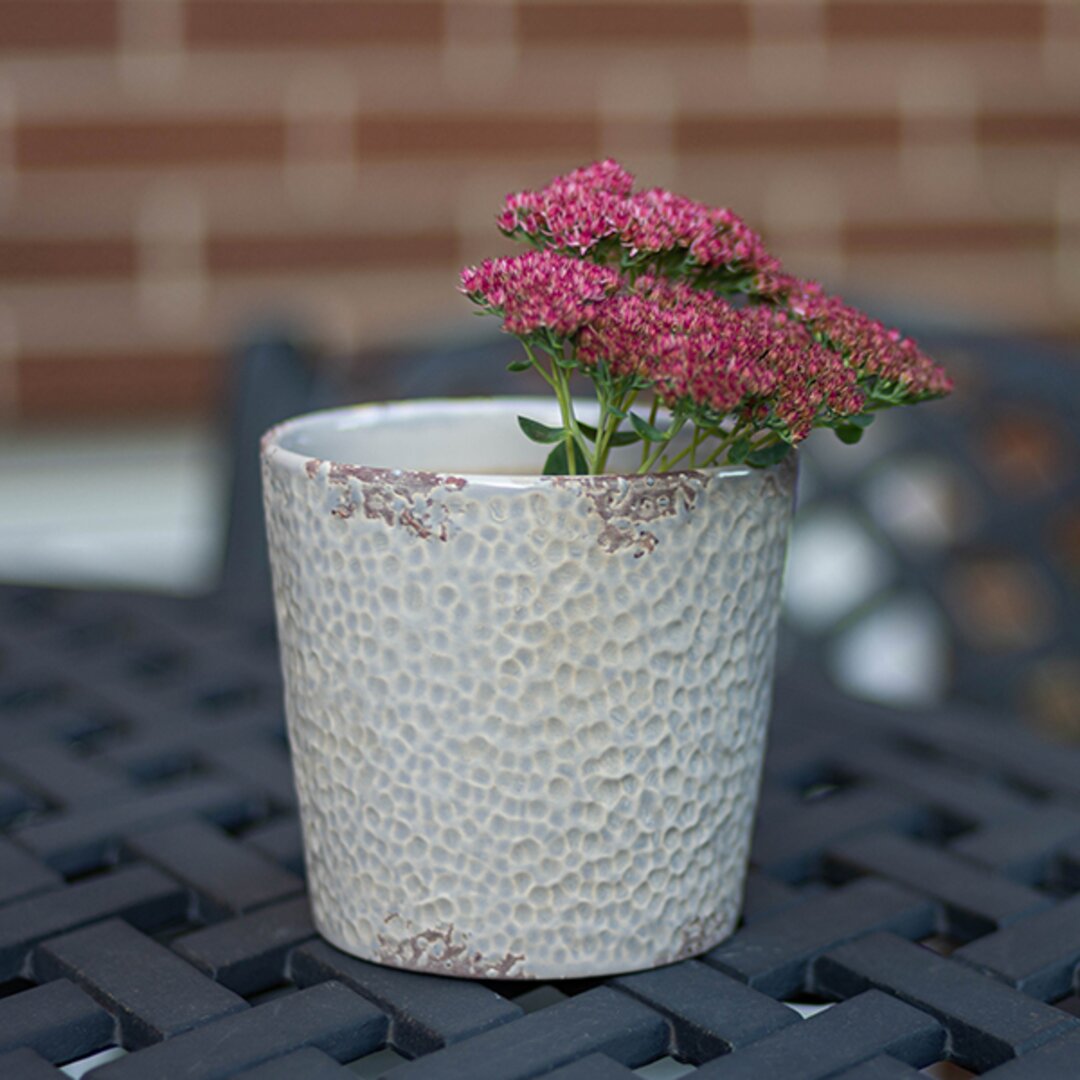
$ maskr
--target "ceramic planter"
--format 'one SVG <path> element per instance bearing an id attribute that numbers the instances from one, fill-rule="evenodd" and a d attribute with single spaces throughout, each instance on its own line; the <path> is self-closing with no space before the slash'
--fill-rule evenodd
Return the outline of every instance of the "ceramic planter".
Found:
<path id="1" fill-rule="evenodd" d="M 545 449 L 527 442 L 515 423 L 519 413 L 555 424 L 551 404 L 529 398 L 366 406 L 319 413 L 285 423 L 268 433 L 263 442 L 264 487 L 291 740 L 314 918 L 323 937 L 351 954 L 380 963 L 455 976 L 544 979 L 601 975 L 664 964 L 708 949 L 733 930 L 740 904 L 769 710 L 780 588 L 796 475 L 792 461 L 764 472 L 739 467 L 651 476 L 541 477 Z"/>

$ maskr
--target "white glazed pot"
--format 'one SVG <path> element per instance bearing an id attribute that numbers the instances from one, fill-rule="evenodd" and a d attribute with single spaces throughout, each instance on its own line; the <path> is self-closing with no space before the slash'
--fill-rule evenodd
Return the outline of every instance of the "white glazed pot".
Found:
<path id="1" fill-rule="evenodd" d="M 527 442 L 515 422 L 519 414 L 556 424 L 552 404 L 531 398 L 367 405 L 312 414 L 268 431 L 263 442 L 264 492 L 286 692 L 286 704 L 314 919 L 321 934 L 340 949 L 375 962 L 451 976 L 542 979 L 593 976 L 665 964 L 709 949 L 733 930 L 740 907 L 770 704 L 780 588 L 795 485 L 794 462 L 765 471 L 734 467 L 651 476 L 540 477 L 545 448 Z M 632 475 L 632 447 L 621 461 Z"/>

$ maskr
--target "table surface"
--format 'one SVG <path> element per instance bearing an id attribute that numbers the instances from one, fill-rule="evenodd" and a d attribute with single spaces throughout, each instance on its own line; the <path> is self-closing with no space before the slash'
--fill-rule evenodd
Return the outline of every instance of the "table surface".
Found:
<path id="1" fill-rule="evenodd" d="M 58 1065 L 92 1059 L 94 1078 L 227 1077 L 548 1078 L 570 1080 L 668 1076 L 890 1080 L 944 1060 L 1001 1080 L 1080 1077 L 1080 749 L 1050 745 L 1009 720 L 955 709 L 927 714 L 896 712 L 842 701 L 803 677 L 779 686 L 743 926 L 730 940 L 699 959 L 620 978 L 539 984 L 465 982 L 380 968 L 348 957 L 319 940 L 309 922 L 271 619 L 267 610 L 234 603 L 0 587 L 0 1078 L 59 1077 Z"/>

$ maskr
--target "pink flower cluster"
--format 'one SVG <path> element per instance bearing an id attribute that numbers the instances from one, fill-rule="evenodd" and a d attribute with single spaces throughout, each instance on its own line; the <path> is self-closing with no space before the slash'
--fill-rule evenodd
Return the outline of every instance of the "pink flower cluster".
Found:
<path id="1" fill-rule="evenodd" d="M 598 304 L 613 293 L 621 283 L 620 274 L 609 268 L 566 257 L 550 251 L 529 251 L 519 256 L 491 259 L 477 266 L 464 269 L 461 275 L 461 289 L 470 299 L 502 317 L 505 331 L 520 336 L 527 336 L 543 330 L 562 338 L 569 338 L 596 316 Z"/>
<path id="2" fill-rule="evenodd" d="M 776 374 L 776 381 L 769 398 L 772 414 L 788 431 L 793 442 L 806 437 L 819 419 L 844 419 L 860 414 L 866 403 L 856 371 L 847 365 L 840 354 L 817 341 L 803 324 L 784 311 L 764 306 L 744 308 L 748 316 L 765 324 L 769 342 L 768 365 Z"/>
<path id="3" fill-rule="evenodd" d="M 626 203 L 635 179 L 613 160 L 609 159 L 573 171 L 556 179 L 538 192 L 526 191 L 509 195 L 498 218 L 499 228 L 508 235 L 530 239 L 539 245 L 584 256 L 595 251 L 602 242 L 618 235 L 628 222 Z"/>
<path id="4" fill-rule="evenodd" d="M 499 228 L 509 236 L 526 239 L 539 246 L 604 261 L 616 250 L 623 252 L 623 262 L 648 263 L 650 257 L 682 254 L 685 272 L 731 270 L 741 275 L 776 274 L 781 266 L 767 251 L 760 237 L 729 209 L 715 208 L 657 187 L 633 193 L 634 177 L 610 158 L 559 177 L 537 192 L 525 191 L 508 196 L 498 220 Z"/>
<path id="5" fill-rule="evenodd" d="M 701 294 L 683 283 L 676 283 L 644 276 L 629 290 L 612 297 L 582 331 L 575 353 L 586 368 L 595 368 L 604 363 L 614 377 L 642 377 L 653 385 L 668 406 L 689 397 L 724 414 L 736 405 L 754 385 L 755 363 L 765 346 L 753 332 L 753 328 L 728 302 L 709 294 Z"/>
<path id="6" fill-rule="evenodd" d="M 749 412 L 748 418 L 766 420 L 770 415 L 783 425 L 792 441 L 802 440 L 822 414 L 840 417 L 857 414 L 865 404 L 854 373 L 836 352 L 817 342 L 801 324 L 782 312 L 764 306 L 736 308 L 724 300 L 682 284 L 644 277 L 629 291 L 618 294 L 599 307 L 596 317 L 582 329 L 575 354 L 588 369 L 603 362 L 616 377 L 638 376 L 652 384 L 665 405 L 676 410 L 710 413 L 716 422 L 733 411 Z"/>
<path id="7" fill-rule="evenodd" d="M 715 208 L 659 188 L 653 188 L 638 193 L 628 199 L 629 222 L 620 234 L 632 257 L 642 253 L 658 255 L 681 251 L 687 252 L 687 268 L 717 269 L 736 268 L 744 273 L 767 274 L 779 271 L 781 265 L 767 250 L 759 236 L 728 208 Z"/>
<path id="8" fill-rule="evenodd" d="M 729 429 L 725 421 L 771 429 L 783 441 L 798 442 L 816 425 L 841 426 L 865 409 L 941 396 L 952 388 L 946 373 L 910 340 L 823 291 L 819 285 L 787 275 L 753 230 L 728 209 L 716 209 L 658 188 L 633 192 L 634 178 L 615 161 L 607 160 L 573 171 L 537 191 L 508 196 L 498 223 L 506 234 L 532 243 L 533 249 L 518 257 L 493 259 L 462 271 L 461 288 L 479 306 L 502 317 L 505 331 L 563 350 L 600 384 L 611 377 L 626 386 L 651 387 L 668 409 L 714 432 Z M 743 294 L 739 307 L 718 294 Z"/>
<path id="9" fill-rule="evenodd" d="M 914 341 L 844 302 L 838 297 L 827 295 L 817 283 L 788 278 L 783 301 L 788 310 L 808 327 L 814 336 L 839 352 L 861 376 L 875 376 L 888 383 L 902 387 L 908 397 L 916 399 L 946 395 L 954 386 L 943 368 L 922 351 Z"/>

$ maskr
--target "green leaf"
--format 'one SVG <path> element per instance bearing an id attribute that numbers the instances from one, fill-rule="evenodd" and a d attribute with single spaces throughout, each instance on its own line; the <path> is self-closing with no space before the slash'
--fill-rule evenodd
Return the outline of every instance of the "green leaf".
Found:
<path id="1" fill-rule="evenodd" d="M 569 469 L 565 441 L 562 441 L 553 449 L 546 460 L 543 471 L 543 475 L 568 475 Z"/>
<path id="2" fill-rule="evenodd" d="M 641 436 L 634 432 L 624 431 L 615 431 L 609 439 L 608 445 L 612 447 L 627 446 L 641 441 Z M 592 426 L 579 421 L 578 428 L 586 438 L 595 443 L 599 434 L 598 430 Z"/>
<path id="3" fill-rule="evenodd" d="M 534 337 L 529 340 L 531 340 L 535 351 L 542 352 L 557 361 L 564 359 L 564 353 L 563 348 L 560 343 L 539 338 Z"/>
<path id="4" fill-rule="evenodd" d="M 734 441 L 728 451 L 727 457 L 727 461 L 732 464 L 739 464 L 745 462 L 748 455 L 751 449 L 751 443 L 749 437 L 744 436 Z"/>
<path id="5" fill-rule="evenodd" d="M 745 459 L 746 463 L 754 467 L 764 468 L 777 464 L 785 458 L 792 448 L 790 443 L 782 441 L 754 451 L 748 454 Z"/>
<path id="6" fill-rule="evenodd" d="M 852 445 L 858 443 L 862 438 L 864 431 L 863 427 L 852 424 L 843 424 L 833 428 L 838 439 L 845 444 Z"/>
<path id="7" fill-rule="evenodd" d="M 543 475 L 570 475 L 567 453 L 567 444 L 564 438 L 550 453 L 545 463 Z M 580 470 L 588 472 L 587 459 L 579 442 L 574 440 L 576 463 Z"/>
<path id="8" fill-rule="evenodd" d="M 849 425 L 864 429 L 870 426 L 876 418 L 876 414 L 872 413 L 862 413 L 854 416 L 846 417 L 844 421 L 844 425 Z"/>
<path id="9" fill-rule="evenodd" d="M 634 413 L 630 413 L 629 418 L 632 425 L 635 430 L 640 437 L 652 442 L 660 442 L 667 441 L 671 436 L 669 433 L 655 427 L 639 416 Z"/>
<path id="10" fill-rule="evenodd" d="M 517 372 L 524 371 L 530 369 L 533 365 L 527 360 L 515 360 L 507 365 L 506 371 Z"/>
<path id="11" fill-rule="evenodd" d="M 524 434 L 532 441 L 543 444 L 549 444 L 557 442 L 565 438 L 565 429 L 550 427 L 520 415 L 517 422 Z"/>

